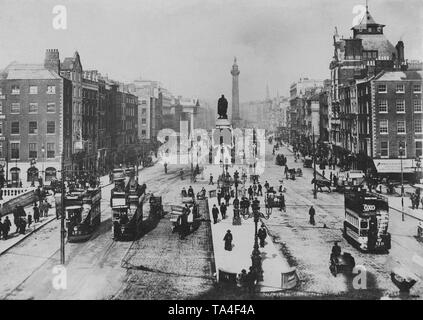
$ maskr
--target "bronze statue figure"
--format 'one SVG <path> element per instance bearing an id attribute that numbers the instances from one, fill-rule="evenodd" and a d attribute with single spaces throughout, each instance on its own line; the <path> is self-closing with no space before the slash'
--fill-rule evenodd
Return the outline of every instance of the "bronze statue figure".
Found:
<path id="1" fill-rule="evenodd" d="M 228 102 L 224 96 L 223 93 L 220 99 L 219 97 L 218 104 L 218 109 L 219 119 L 228 119 L 227 113 L 228 107 Z"/>

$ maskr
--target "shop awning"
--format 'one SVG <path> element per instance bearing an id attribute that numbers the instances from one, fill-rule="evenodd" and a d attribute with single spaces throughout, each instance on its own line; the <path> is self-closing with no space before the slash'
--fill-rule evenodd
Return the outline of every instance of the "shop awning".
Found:
<path id="1" fill-rule="evenodd" d="M 401 173 L 401 159 L 374 159 L 373 161 L 376 169 L 378 173 Z M 403 159 L 402 162 L 403 173 L 414 173 L 416 168 L 416 163 L 414 159 Z"/>

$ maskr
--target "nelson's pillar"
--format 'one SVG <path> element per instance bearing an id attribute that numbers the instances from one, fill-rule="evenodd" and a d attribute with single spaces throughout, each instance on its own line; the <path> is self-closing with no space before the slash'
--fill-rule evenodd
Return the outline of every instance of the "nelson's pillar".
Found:
<path id="1" fill-rule="evenodd" d="M 237 62 L 235 57 L 231 72 L 232 76 L 232 124 L 233 128 L 239 128 L 241 124 L 241 121 L 239 111 L 239 84 L 238 79 L 240 72 L 238 68 Z"/>

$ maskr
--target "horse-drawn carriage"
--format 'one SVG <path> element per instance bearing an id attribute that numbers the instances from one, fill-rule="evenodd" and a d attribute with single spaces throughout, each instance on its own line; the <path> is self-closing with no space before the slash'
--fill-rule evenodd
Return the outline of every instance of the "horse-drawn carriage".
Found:
<path id="1" fill-rule="evenodd" d="M 175 232 L 179 230 L 179 229 L 182 225 L 182 216 L 184 215 L 186 208 L 184 205 L 171 205 L 171 212 L 170 220 L 172 223 L 172 232 Z M 198 216 L 199 215 L 198 206 L 195 202 L 192 201 L 188 206 L 190 212 L 185 214 L 187 214 L 186 220 L 188 224 L 188 228 L 190 229 L 194 221 Z"/>
<path id="2" fill-rule="evenodd" d="M 313 163 L 313 159 L 309 156 L 307 156 L 304 158 L 303 167 L 306 168 L 312 168 Z"/>
<path id="3" fill-rule="evenodd" d="M 285 210 L 285 205 L 284 200 L 281 196 L 277 196 L 276 193 L 267 193 L 265 197 L 265 204 L 266 212 L 269 216 L 272 211 L 273 208 L 280 208 L 284 210 Z"/>
<path id="4" fill-rule="evenodd" d="M 323 192 L 323 188 L 327 188 L 329 193 L 331 192 L 331 181 L 328 179 L 317 173 L 316 172 L 316 176 L 315 180 L 314 177 L 311 182 L 311 184 L 316 184 L 316 189 L 317 189 L 321 192 Z"/>

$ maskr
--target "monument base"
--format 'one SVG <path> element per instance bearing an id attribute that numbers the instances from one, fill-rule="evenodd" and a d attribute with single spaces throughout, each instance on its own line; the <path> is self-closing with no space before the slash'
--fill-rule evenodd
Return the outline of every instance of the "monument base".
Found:
<path id="1" fill-rule="evenodd" d="M 231 129 L 232 125 L 231 127 L 231 122 L 227 119 L 216 119 L 216 129 Z"/>

